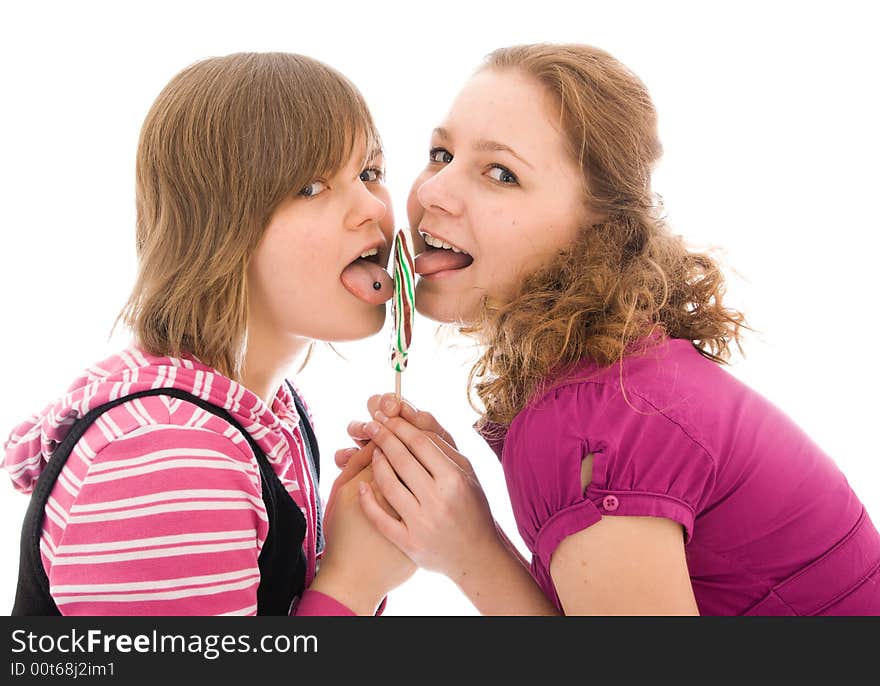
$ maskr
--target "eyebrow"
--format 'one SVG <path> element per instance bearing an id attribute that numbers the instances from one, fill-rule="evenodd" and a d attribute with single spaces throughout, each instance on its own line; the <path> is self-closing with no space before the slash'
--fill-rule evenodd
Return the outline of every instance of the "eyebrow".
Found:
<path id="1" fill-rule="evenodd" d="M 368 153 L 365 159 L 366 163 L 372 162 L 374 160 L 378 157 L 383 156 L 384 152 L 382 148 L 378 146 L 376 146 Z"/>
<path id="2" fill-rule="evenodd" d="M 474 149 L 480 151 L 490 151 L 488 152 L 503 151 L 509 153 L 530 168 L 535 169 L 530 163 L 509 146 L 493 140 L 482 139 L 475 142 Z M 444 140 L 450 140 L 451 137 L 448 131 L 442 127 L 436 127 L 433 133 Z"/>

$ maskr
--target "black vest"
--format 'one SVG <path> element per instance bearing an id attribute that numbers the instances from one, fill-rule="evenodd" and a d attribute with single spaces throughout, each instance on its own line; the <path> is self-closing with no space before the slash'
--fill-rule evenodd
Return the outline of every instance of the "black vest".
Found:
<path id="1" fill-rule="evenodd" d="M 56 481 L 71 451 L 90 425 L 104 412 L 129 400 L 150 395 L 168 395 L 191 403 L 223 419 L 239 430 L 248 442 L 256 458 L 261 475 L 262 495 L 269 522 L 268 533 L 258 559 L 260 579 L 257 595 L 257 615 L 287 615 L 292 602 L 303 593 L 305 579 L 306 561 L 302 546 L 306 531 L 306 521 L 301 511 L 282 484 L 257 443 L 230 413 L 188 392 L 173 388 L 161 388 L 134 393 L 94 408 L 72 425 L 64 441 L 59 445 L 38 479 L 22 527 L 18 583 L 12 615 L 61 615 L 50 594 L 48 578 L 42 564 L 40 545 L 45 506 Z M 318 447 L 305 407 L 288 381 L 298 412 L 309 465 L 316 490 L 318 522 L 317 551 L 322 550 L 320 497 L 317 497 L 317 488 L 320 468 Z"/>

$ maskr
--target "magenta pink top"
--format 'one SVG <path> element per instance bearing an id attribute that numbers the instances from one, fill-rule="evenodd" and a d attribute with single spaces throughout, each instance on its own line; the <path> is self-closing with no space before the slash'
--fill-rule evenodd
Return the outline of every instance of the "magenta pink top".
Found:
<path id="1" fill-rule="evenodd" d="M 553 553 L 563 539 L 600 521 L 603 516 L 650 516 L 671 519 L 683 527 L 689 573 L 701 615 L 771 614 L 775 615 L 880 614 L 880 538 L 865 509 L 834 462 L 780 410 L 715 363 L 700 355 L 690 342 L 672 338 L 604 369 L 586 362 L 560 376 L 558 384 L 519 412 L 504 435 L 492 437 L 490 426 L 481 432 L 501 459 L 518 528 L 532 555 L 532 573 L 550 599 L 562 610 L 549 571 Z M 587 454 L 594 455 L 592 481 L 582 493 L 580 465 Z"/>

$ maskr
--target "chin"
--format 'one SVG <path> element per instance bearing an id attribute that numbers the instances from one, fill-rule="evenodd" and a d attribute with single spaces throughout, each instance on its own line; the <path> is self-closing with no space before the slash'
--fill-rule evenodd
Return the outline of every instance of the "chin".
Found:
<path id="1" fill-rule="evenodd" d="M 463 320 L 458 303 L 454 298 L 446 298 L 433 293 L 425 293 L 425 291 L 417 288 L 416 293 L 416 304 L 415 309 L 421 315 L 433 321 L 443 324 L 462 324 Z"/>
<path id="2" fill-rule="evenodd" d="M 385 322 L 386 310 L 385 304 L 376 306 L 368 313 L 360 314 L 345 322 L 346 326 L 339 330 L 334 331 L 332 336 L 326 339 L 338 342 L 342 342 L 360 340 L 374 335 L 380 332 Z"/>

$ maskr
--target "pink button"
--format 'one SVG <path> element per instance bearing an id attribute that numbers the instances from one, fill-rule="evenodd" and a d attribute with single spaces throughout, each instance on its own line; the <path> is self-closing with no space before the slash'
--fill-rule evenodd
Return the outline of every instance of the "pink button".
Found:
<path id="1" fill-rule="evenodd" d="M 614 511 L 618 509 L 619 503 L 618 498 L 612 495 L 608 495 L 603 498 L 602 505 L 605 510 L 610 511 Z"/>

